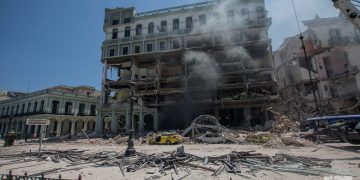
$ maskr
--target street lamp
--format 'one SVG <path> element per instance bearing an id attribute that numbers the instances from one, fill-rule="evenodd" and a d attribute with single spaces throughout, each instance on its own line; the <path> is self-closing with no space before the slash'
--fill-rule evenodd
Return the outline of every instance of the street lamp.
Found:
<path id="1" fill-rule="evenodd" d="M 125 156 L 127 156 L 127 157 L 135 155 L 136 149 L 135 151 L 134 144 L 134 130 L 133 113 L 133 104 L 136 99 L 134 96 L 134 87 L 136 84 L 136 83 L 132 81 L 133 82 L 129 82 L 130 92 L 130 128 L 129 133 L 128 146 L 125 152 Z"/>

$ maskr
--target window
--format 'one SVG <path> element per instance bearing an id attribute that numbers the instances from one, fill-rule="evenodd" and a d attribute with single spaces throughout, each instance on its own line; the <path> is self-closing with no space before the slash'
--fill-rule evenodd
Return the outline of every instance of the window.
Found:
<path id="1" fill-rule="evenodd" d="M 112 35 L 112 39 L 117 39 L 118 37 L 118 29 L 113 29 Z"/>
<path id="2" fill-rule="evenodd" d="M 179 19 L 174 19 L 173 22 L 173 30 L 179 30 L 180 29 L 179 26 Z"/>
<path id="3" fill-rule="evenodd" d="M 115 56 L 115 49 L 110 49 L 109 52 L 109 56 L 111 57 Z"/>
<path id="4" fill-rule="evenodd" d="M 24 114 L 25 110 L 25 103 L 24 105 L 23 103 L 22 108 L 21 114 Z"/>
<path id="5" fill-rule="evenodd" d="M 27 113 L 29 113 L 30 112 L 31 104 L 32 103 L 28 103 L 27 109 Z"/>
<path id="6" fill-rule="evenodd" d="M 58 112 L 59 105 L 59 101 L 54 100 L 53 102 L 52 100 L 52 109 L 51 113 L 53 114 L 57 114 Z"/>
<path id="7" fill-rule="evenodd" d="M 42 100 L 40 104 L 40 112 L 43 112 L 44 108 L 44 100 Z"/>
<path id="8" fill-rule="evenodd" d="M 205 25 L 206 23 L 206 15 L 199 15 L 199 19 L 200 25 Z"/>
<path id="9" fill-rule="evenodd" d="M 118 25 L 119 24 L 119 20 L 117 19 L 112 21 L 112 25 Z"/>
<path id="10" fill-rule="evenodd" d="M 160 50 L 165 50 L 165 42 L 160 42 Z"/>
<path id="11" fill-rule="evenodd" d="M 323 68 L 322 64 L 321 66 L 320 64 L 319 69 L 322 70 Z"/>
<path id="12" fill-rule="evenodd" d="M 147 48 L 147 52 L 152 52 L 153 50 L 153 46 L 152 48 L 153 44 L 152 43 L 148 43 L 146 46 Z"/>
<path id="13" fill-rule="evenodd" d="M 216 13 L 213 13 L 213 17 L 216 21 L 220 21 L 220 16 L 218 12 L 214 12 Z"/>
<path id="14" fill-rule="evenodd" d="M 71 114 L 72 112 L 72 102 L 66 102 L 65 105 L 65 114 Z"/>
<path id="15" fill-rule="evenodd" d="M 222 40 L 222 36 L 219 34 L 215 36 L 215 44 L 222 44 L 223 43 Z"/>
<path id="16" fill-rule="evenodd" d="M 9 115 L 9 107 L 7 107 L 6 114 L 7 115 Z"/>
<path id="17" fill-rule="evenodd" d="M 139 23 L 136 27 L 136 33 L 137 37 L 138 35 L 142 35 L 142 25 L 140 24 Z"/>
<path id="18" fill-rule="evenodd" d="M 251 13 L 249 13 L 249 9 L 245 8 L 243 9 L 241 9 L 241 15 L 243 16 L 247 16 Z"/>
<path id="19" fill-rule="evenodd" d="M 266 15 L 266 12 L 263 6 L 258 6 L 260 7 L 256 7 L 257 17 L 259 19 L 264 19 Z"/>
<path id="20" fill-rule="evenodd" d="M 167 21 L 165 20 L 163 21 L 161 21 L 160 32 L 166 32 L 167 30 Z"/>
<path id="21" fill-rule="evenodd" d="M 81 103 L 80 105 L 79 103 L 79 108 L 78 115 L 81 116 L 85 115 L 85 104 Z"/>
<path id="22" fill-rule="evenodd" d="M 12 115 L 14 110 L 14 106 L 12 106 L 11 109 L 11 115 Z"/>
<path id="23" fill-rule="evenodd" d="M 235 15 L 233 10 L 231 10 L 227 12 L 227 19 L 229 23 L 230 23 L 234 22 L 235 18 Z"/>
<path id="24" fill-rule="evenodd" d="M 17 105 L 16 110 L 16 112 L 14 113 L 19 114 L 20 105 Z"/>
<path id="25" fill-rule="evenodd" d="M 331 29 L 330 32 L 330 38 L 335 41 L 342 39 L 341 38 L 341 34 L 340 29 Z"/>
<path id="26" fill-rule="evenodd" d="M 4 116 L 5 110 L 5 106 L 4 108 L 3 106 L 1 115 Z"/>
<path id="27" fill-rule="evenodd" d="M 193 27 L 192 18 L 193 17 L 187 17 L 186 20 L 186 28 L 192 28 Z"/>
<path id="28" fill-rule="evenodd" d="M 130 23 L 131 22 L 131 18 L 129 17 L 124 18 L 124 21 L 122 22 L 126 23 Z"/>
<path id="29" fill-rule="evenodd" d="M 178 40 L 173 40 L 173 49 L 179 49 L 180 47 L 180 41 Z"/>
<path id="30" fill-rule="evenodd" d="M 129 50 L 129 48 L 127 47 L 123 47 L 122 55 L 123 53 L 123 55 L 127 55 Z"/>
<path id="31" fill-rule="evenodd" d="M 149 23 L 148 26 L 148 34 L 153 34 L 154 32 L 154 23 Z"/>
<path id="32" fill-rule="evenodd" d="M 38 102 L 36 101 L 33 108 L 33 112 L 36 112 L 37 108 Z"/>
<path id="33" fill-rule="evenodd" d="M 141 51 L 140 45 L 135 45 L 134 52 L 135 54 L 140 53 L 140 49 Z"/>
<path id="34" fill-rule="evenodd" d="M 125 27 L 124 37 L 130 37 L 130 35 L 131 27 Z"/>
<path id="35" fill-rule="evenodd" d="M 97 115 L 96 114 L 96 105 L 91 105 L 90 111 L 90 115 L 93 116 Z"/>

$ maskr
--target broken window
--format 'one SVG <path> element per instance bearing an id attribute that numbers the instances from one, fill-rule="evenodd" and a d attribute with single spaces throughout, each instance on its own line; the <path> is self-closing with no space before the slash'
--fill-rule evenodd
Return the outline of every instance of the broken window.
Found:
<path id="1" fill-rule="evenodd" d="M 40 104 L 40 112 L 43 112 L 44 108 L 44 100 L 42 100 Z"/>
<path id="2" fill-rule="evenodd" d="M 81 103 L 80 105 L 79 103 L 79 107 L 78 114 L 80 116 L 84 116 L 85 114 L 85 104 Z"/>
<path id="3" fill-rule="evenodd" d="M 112 25 L 118 25 L 119 24 L 119 20 L 117 19 L 116 19 L 112 21 Z"/>
<path id="4" fill-rule="evenodd" d="M 111 57 L 115 56 L 115 49 L 110 49 L 109 52 L 109 56 Z"/>
<path id="5" fill-rule="evenodd" d="M 17 105 L 16 110 L 16 112 L 14 113 L 18 114 L 19 112 L 19 105 Z"/>
<path id="6" fill-rule="evenodd" d="M 125 27 L 124 37 L 130 37 L 131 27 Z"/>
<path id="7" fill-rule="evenodd" d="M 139 23 L 136 27 L 136 33 L 137 37 L 138 35 L 142 35 L 142 25 L 140 24 Z"/>
<path id="8" fill-rule="evenodd" d="M 174 19 L 173 22 L 173 30 L 179 30 L 180 29 L 179 26 L 179 19 Z"/>
<path id="9" fill-rule="evenodd" d="M 59 101 L 54 100 L 53 102 L 52 100 L 52 108 L 51 113 L 53 114 L 57 114 L 58 112 L 59 105 Z"/>
<path id="10" fill-rule="evenodd" d="M 24 105 L 23 103 L 22 108 L 21 114 L 24 114 L 25 110 L 25 103 Z"/>
<path id="11" fill-rule="evenodd" d="M 234 22 L 235 18 L 235 15 L 233 10 L 231 10 L 227 12 L 227 19 L 229 23 L 230 23 Z"/>
<path id="12" fill-rule="evenodd" d="M 180 41 L 178 40 L 173 40 L 173 49 L 179 49 L 180 47 Z"/>
<path id="13" fill-rule="evenodd" d="M 160 50 L 165 50 L 165 42 L 160 42 Z"/>
<path id="14" fill-rule="evenodd" d="M 34 112 L 36 112 L 38 103 L 37 100 L 34 104 L 33 111 Z"/>
<path id="15" fill-rule="evenodd" d="M 127 55 L 129 50 L 129 48 L 127 47 L 123 47 L 122 52 L 123 55 Z"/>
<path id="16" fill-rule="evenodd" d="M 167 30 L 167 21 L 165 20 L 163 21 L 161 21 L 160 32 L 166 32 Z"/>
<path id="17" fill-rule="evenodd" d="M 71 114 L 72 112 L 72 102 L 66 102 L 65 105 L 65 114 Z"/>
<path id="18" fill-rule="evenodd" d="M 112 35 L 112 39 L 117 39 L 118 37 L 118 29 L 113 29 Z"/>
<path id="19" fill-rule="evenodd" d="M 199 19 L 200 25 L 205 25 L 206 23 L 206 15 L 199 15 Z"/>
<path id="20" fill-rule="evenodd" d="M 257 17 L 259 19 L 264 19 L 266 16 L 266 12 L 264 7 L 262 6 L 258 6 L 260 7 L 256 7 Z"/>
<path id="21" fill-rule="evenodd" d="M 131 18 L 129 17 L 125 18 L 124 19 L 124 23 L 130 23 L 131 22 Z"/>
<path id="22" fill-rule="evenodd" d="M 341 34 L 340 29 L 331 29 L 329 33 L 330 33 L 330 37 L 332 41 L 337 41 L 341 40 Z"/>
<path id="23" fill-rule="evenodd" d="M 146 47 L 147 51 L 148 52 L 152 52 L 153 50 L 153 44 L 151 43 L 149 43 L 146 45 L 147 49 Z"/>
<path id="24" fill-rule="evenodd" d="M 140 53 L 140 49 L 141 51 L 140 45 L 135 45 L 134 52 L 135 54 Z"/>
<path id="25" fill-rule="evenodd" d="M 29 113 L 30 112 L 31 104 L 32 103 L 28 103 L 27 109 L 27 113 Z"/>
<path id="26" fill-rule="evenodd" d="M 193 26 L 192 17 L 187 17 L 186 20 L 186 28 L 193 28 Z"/>
<path id="27" fill-rule="evenodd" d="M 97 115 L 96 114 L 96 105 L 91 105 L 90 111 L 90 115 L 93 116 Z"/>
<path id="28" fill-rule="evenodd" d="M 154 23 L 149 23 L 148 26 L 148 34 L 153 34 L 154 32 Z"/>

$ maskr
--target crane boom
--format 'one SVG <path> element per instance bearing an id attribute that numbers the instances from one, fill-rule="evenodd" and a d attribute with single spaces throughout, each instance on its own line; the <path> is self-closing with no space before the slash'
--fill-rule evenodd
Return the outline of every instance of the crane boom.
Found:
<path id="1" fill-rule="evenodd" d="M 360 30 L 360 12 L 356 7 L 351 1 L 352 0 L 332 0 L 334 4 L 335 7 L 340 10 L 353 25 L 359 30 Z"/>

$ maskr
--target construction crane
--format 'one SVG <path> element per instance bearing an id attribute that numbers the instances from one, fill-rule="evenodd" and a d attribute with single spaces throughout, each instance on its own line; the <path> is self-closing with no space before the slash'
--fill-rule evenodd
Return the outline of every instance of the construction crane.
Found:
<path id="1" fill-rule="evenodd" d="M 333 1 L 335 7 L 340 10 L 353 25 L 359 30 L 360 30 L 360 13 L 359 9 L 356 8 L 359 7 L 360 7 L 360 0 L 332 0 L 332 3 Z"/>

